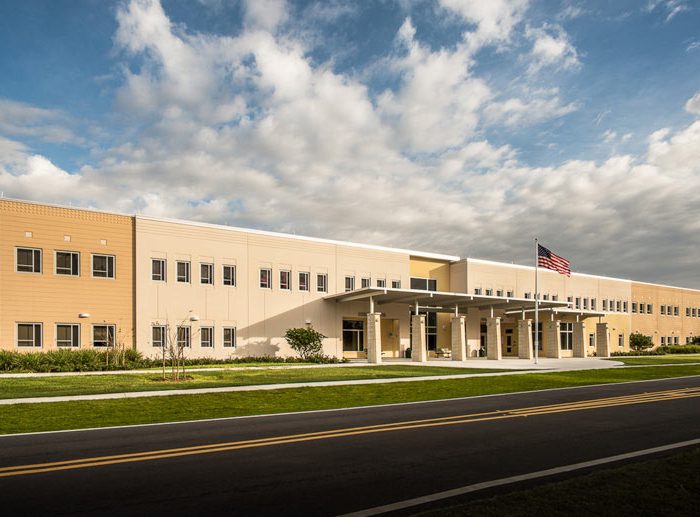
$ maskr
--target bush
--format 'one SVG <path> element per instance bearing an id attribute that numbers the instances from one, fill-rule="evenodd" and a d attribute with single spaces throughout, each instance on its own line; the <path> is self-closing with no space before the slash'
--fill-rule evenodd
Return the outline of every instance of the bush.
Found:
<path id="1" fill-rule="evenodd" d="M 308 360 L 311 358 L 322 356 L 322 339 L 326 337 L 314 329 L 310 328 L 292 328 L 287 330 L 284 336 L 292 349 L 298 353 L 302 360 Z"/>
<path id="2" fill-rule="evenodd" d="M 617 351 L 610 354 L 610 356 L 657 356 L 666 355 L 666 353 L 658 349 L 653 350 L 631 351 L 625 352 L 621 352 Z"/>
<path id="3" fill-rule="evenodd" d="M 637 352 L 652 348 L 654 346 L 652 338 L 649 336 L 644 335 L 640 333 L 632 333 L 629 337 L 629 344 L 631 349 Z"/>
<path id="4" fill-rule="evenodd" d="M 691 344 L 687 345 L 662 346 L 657 349 L 667 354 L 693 354 L 700 353 L 700 345 L 694 345 Z"/>

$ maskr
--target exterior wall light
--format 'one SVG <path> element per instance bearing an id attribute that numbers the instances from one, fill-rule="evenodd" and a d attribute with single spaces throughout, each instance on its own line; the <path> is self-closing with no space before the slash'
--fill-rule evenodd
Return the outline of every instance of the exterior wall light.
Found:
<path id="1" fill-rule="evenodd" d="M 89 318 L 91 315 L 88 313 L 81 313 L 77 316 L 82 319 Z"/>

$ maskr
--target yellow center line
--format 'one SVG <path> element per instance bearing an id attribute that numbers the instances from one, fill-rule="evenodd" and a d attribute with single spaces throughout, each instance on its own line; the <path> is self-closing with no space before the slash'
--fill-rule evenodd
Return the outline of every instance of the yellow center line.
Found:
<path id="1" fill-rule="evenodd" d="M 6 477 L 100 466 L 187 456 L 318 440 L 422 428 L 462 424 L 586 410 L 601 408 L 666 401 L 685 398 L 700 397 L 700 388 L 685 388 L 680 389 L 604 398 L 565 403 L 529 407 L 418 420 L 405 421 L 282 436 L 158 450 L 76 459 L 45 463 L 10 466 L 0 468 L 0 477 Z"/>

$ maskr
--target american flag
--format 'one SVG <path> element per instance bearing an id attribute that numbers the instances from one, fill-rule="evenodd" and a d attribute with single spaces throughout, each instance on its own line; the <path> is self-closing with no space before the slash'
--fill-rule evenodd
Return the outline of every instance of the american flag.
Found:
<path id="1" fill-rule="evenodd" d="M 538 265 L 545 268 L 556 271 L 561 274 L 568 276 L 572 275 L 571 274 L 570 264 L 568 260 L 555 254 L 543 246 L 538 244 Z"/>

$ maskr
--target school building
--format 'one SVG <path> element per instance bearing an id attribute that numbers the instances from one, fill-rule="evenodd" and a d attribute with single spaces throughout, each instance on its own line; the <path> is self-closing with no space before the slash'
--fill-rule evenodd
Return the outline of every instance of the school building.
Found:
<path id="1" fill-rule="evenodd" d="M 386 358 L 410 357 L 416 362 L 439 356 L 463 361 L 475 357 L 532 359 L 536 331 L 542 356 L 553 358 L 599 356 L 629 350 L 629 335 L 635 331 L 652 337 L 655 345 L 684 344 L 700 334 L 700 290 L 576 273 L 568 277 L 541 268 L 539 273 L 540 323 L 534 328 L 534 268 L 478 259 L 191 222 L 58 206 L 3 198 L 0 202 L 0 349 L 29 351 L 121 345 L 135 348 L 147 356 L 159 356 L 162 344 L 173 334 L 187 349 L 186 356 L 219 358 L 269 355 L 294 356 L 283 337 L 288 328 L 310 326 L 324 334 L 324 354 L 380 362 Z"/>

